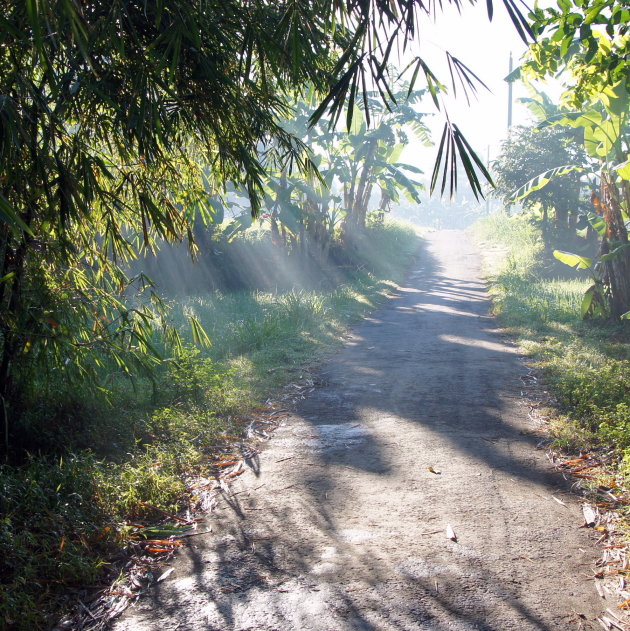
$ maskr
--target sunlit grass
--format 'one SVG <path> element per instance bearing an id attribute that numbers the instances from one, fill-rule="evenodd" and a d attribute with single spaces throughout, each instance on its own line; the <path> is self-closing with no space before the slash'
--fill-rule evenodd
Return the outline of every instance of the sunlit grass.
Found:
<path id="1" fill-rule="evenodd" d="M 209 447 L 222 435 L 242 432 L 248 412 L 303 374 L 303 370 L 338 346 L 347 327 L 369 313 L 401 281 L 420 240 L 409 226 L 387 224 L 373 227 L 368 234 L 369 257 L 343 272 L 343 281 L 332 288 L 318 290 L 293 288 L 282 292 L 201 293 L 173 303 L 172 320 L 180 329 L 185 342 L 183 349 L 159 365 L 151 378 L 139 375 L 131 381 L 106 366 L 109 405 L 104 397 L 85 396 L 60 382 L 54 397 L 34 405 L 32 423 L 41 423 L 41 448 L 18 467 L 0 467 L 0 554 L 2 573 L 0 596 L 0 626 L 22 631 L 50 628 L 64 603 L 64 593 L 74 586 L 95 583 L 109 553 L 126 544 L 130 523 L 144 523 L 161 516 L 151 506 L 171 513 L 191 500 L 183 480 L 188 476 L 207 472 Z M 210 348 L 192 348 L 186 315 L 196 315 L 212 341 Z"/>
<path id="2" fill-rule="evenodd" d="M 479 222 L 473 229 L 484 253 L 486 272 L 490 280 L 495 312 L 501 325 L 511 333 L 533 360 L 545 379 L 547 387 L 557 401 L 557 410 L 550 427 L 557 446 L 569 449 L 613 449 L 623 469 L 629 469 L 630 455 L 630 340 L 627 331 L 622 325 L 601 320 L 586 322 L 580 318 L 580 306 L 584 292 L 589 285 L 588 278 L 567 280 L 545 278 L 540 237 L 535 227 L 522 218 L 508 218 L 503 214 Z"/>

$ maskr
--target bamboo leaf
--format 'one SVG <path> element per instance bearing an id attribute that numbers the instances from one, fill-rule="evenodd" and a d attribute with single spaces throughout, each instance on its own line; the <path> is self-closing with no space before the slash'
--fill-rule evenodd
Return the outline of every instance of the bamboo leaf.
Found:
<path id="1" fill-rule="evenodd" d="M 14 232 L 23 231 L 32 236 L 34 235 L 28 225 L 21 219 L 19 215 L 11 206 L 4 196 L 0 195 L 0 218 L 7 223 Z"/>
<path id="2" fill-rule="evenodd" d="M 212 344 L 210 339 L 203 327 L 197 318 L 193 316 L 189 316 L 188 319 L 191 326 L 193 341 L 195 345 L 207 348 L 211 346 Z"/>

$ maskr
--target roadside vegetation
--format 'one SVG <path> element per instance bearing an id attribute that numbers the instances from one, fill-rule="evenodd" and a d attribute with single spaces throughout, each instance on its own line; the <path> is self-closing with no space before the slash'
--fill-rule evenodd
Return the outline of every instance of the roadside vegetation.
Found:
<path id="1" fill-rule="evenodd" d="M 532 126 L 514 129 L 503 145 L 501 154 L 492 166 L 498 193 L 508 213 L 491 216 L 476 224 L 477 239 L 483 240 L 497 313 L 502 324 L 511 331 L 540 368 L 559 412 L 550 428 L 558 445 L 568 449 L 597 451 L 625 480 L 626 489 L 630 474 L 630 242 L 628 236 L 630 209 L 630 84 L 628 78 L 629 8 L 622 4 L 610 4 L 600 0 L 564 0 L 555 7 L 535 8 L 529 15 L 536 42 L 531 44 L 520 66 L 507 80 L 522 80 L 532 96 L 524 100 L 535 117 Z M 552 76 L 562 79 L 564 91 L 556 103 L 535 87 L 535 81 Z"/>
<path id="2" fill-rule="evenodd" d="M 211 339 L 213 345 L 199 348 L 187 340 L 148 375 L 127 378 L 116 374 L 115 365 L 109 364 L 108 392 L 70 387 L 61 377 L 53 384 L 37 383 L 28 412 L 22 419 L 22 433 L 29 436 L 19 462 L 0 467 L 0 564 L 2 579 L 0 598 L 0 628 L 21 630 L 46 629 L 72 600 L 73 590 L 98 585 L 115 551 L 138 542 L 138 525 L 147 527 L 163 518 L 163 512 L 174 514 L 196 500 L 186 481 L 197 476 L 213 476 L 212 462 L 220 454 L 211 448 L 225 435 L 242 435 L 248 413 L 295 378 L 298 373 L 337 345 L 347 326 L 373 309 L 402 276 L 420 242 L 414 229 L 401 223 L 379 222 L 367 226 L 360 262 L 338 269 L 336 283 L 322 289 L 286 289 L 280 292 L 246 291 L 201 293 L 178 300 L 172 313 L 173 325 L 182 332 L 188 329 L 188 316 L 192 311 Z M 269 231 L 255 232 L 255 240 L 270 238 Z M 246 231 L 239 238 L 243 241 L 253 238 Z M 41 428 L 34 436 L 27 430 L 34 426 Z"/>
<path id="3" fill-rule="evenodd" d="M 450 80 L 439 80 L 419 44 L 406 70 L 394 66 L 395 54 L 417 40 L 422 19 L 434 18 L 434 7 L 414 1 L 254 3 L 232 0 L 203 4 L 190 0 L 150 3 L 78 3 L 65 0 L 8 1 L 0 18 L 0 507 L 0 627 L 33 630 L 49 623 L 71 587 L 95 584 L 111 556 L 156 517 L 174 513 L 191 500 L 186 481 L 206 468 L 218 437 L 239 434 L 248 411 L 292 378 L 290 371 L 330 348 L 346 325 L 370 310 L 405 266 L 418 241 L 414 231 L 386 222 L 386 214 L 404 198 L 417 204 L 422 188 L 419 168 L 400 160 L 409 139 L 431 143 L 420 106 L 436 107 L 445 120 L 428 189 L 455 195 L 458 180 L 467 180 L 470 194 L 460 200 L 464 207 L 481 193 L 489 172 L 441 106 L 443 91 L 474 93 L 477 76 L 445 50 Z M 630 250 L 626 225 L 630 197 L 627 134 L 627 8 L 601 0 L 560 0 L 560 11 L 537 8 L 526 17 L 512 0 L 501 0 L 520 38 L 535 43 L 521 76 L 541 77 L 567 68 L 576 79 L 554 120 L 540 123 L 573 127 L 575 134 L 547 132 L 561 144 L 552 155 L 589 156 L 593 209 L 580 229 L 597 233 L 602 244 L 596 257 L 562 251 L 557 259 L 593 272 L 584 313 L 593 318 L 630 316 Z M 626 347 L 618 325 L 578 325 L 568 316 L 573 285 L 545 285 L 551 296 L 565 296 L 555 311 L 546 309 L 542 288 L 524 290 L 524 274 L 539 274 L 539 267 L 519 265 L 504 280 L 514 285 L 497 291 L 506 316 L 518 307 L 535 320 L 521 329 L 549 328 L 549 340 L 573 330 L 585 339 L 572 344 L 576 367 L 555 371 L 559 397 L 580 411 L 581 438 L 608 435 L 622 456 L 630 446 L 624 426 Z M 561 232 L 579 226 L 571 208 L 545 201 L 542 214 Z M 564 165 L 521 185 L 520 199 L 543 188 L 550 179 L 586 166 Z M 584 151 L 562 151 L 579 135 Z M 474 1 L 493 19 L 494 4 Z M 596 391 L 579 375 L 594 374 Z M 591 356 L 579 353 L 592 337 Z M 552 350 L 540 354 L 552 366 Z"/>
<path id="4" fill-rule="evenodd" d="M 557 402 L 557 409 L 549 429 L 556 446 L 575 451 L 595 450 L 610 454 L 620 475 L 630 481 L 630 336 L 626 323 L 601 317 L 585 320 L 579 315 L 584 293 L 591 281 L 585 272 L 573 273 L 566 266 L 558 267 L 543 256 L 545 245 L 541 229 L 530 217 L 497 214 L 479 221 L 473 228 L 476 238 L 483 243 L 487 272 L 491 280 L 491 291 L 499 323 L 508 330 L 531 357 L 544 378 L 545 386 Z"/>

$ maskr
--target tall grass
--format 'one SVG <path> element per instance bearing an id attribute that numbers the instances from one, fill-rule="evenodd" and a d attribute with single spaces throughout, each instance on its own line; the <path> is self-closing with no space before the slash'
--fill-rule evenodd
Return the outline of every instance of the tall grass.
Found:
<path id="1" fill-rule="evenodd" d="M 473 229 L 484 256 L 486 271 L 490 279 L 495 311 L 500 323 L 513 334 L 543 373 L 548 387 L 558 402 L 558 413 L 551 427 L 557 444 L 562 447 L 615 450 L 621 472 L 630 475 L 630 338 L 623 324 L 601 320 L 583 321 L 580 317 L 580 302 L 589 283 L 586 278 L 563 279 L 547 277 L 548 266 L 542 255 L 542 240 L 537 228 L 522 218 L 497 215 L 480 221 Z"/>
<path id="2" fill-rule="evenodd" d="M 0 466 L 0 630 L 25 631 L 48 628 L 70 600 L 67 595 L 73 588 L 97 582 L 112 553 L 128 544 L 129 523 L 145 524 L 160 516 L 159 511 L 175 512 L 191 499 L 185 483 L 186 476 L 208 473 L 210 448 L 222 434 L 238 434 L 243 428 L 242 417 L 295 378 L 295 371 L 337 346 L 346 327 L 372 310 L 402 277 L 420 241 L 412 227 L 387 222 L 368 230 L 365 263 L 344 270 L 335 289 L 317 291 L 294 289 L 280 293 L 258 292 L 208 293 L 191 296 L 173 304 L 172 318 L 186 336 L 186 313 L 196 314 L 212 341 L 210 348 L 199 349 L 186 342 L 180 351 L 157 366 L 154 374 L 129 380 L 108 366 L 103 370 L 108 393 L 86 396 L 57 383 L 54 395 L 33 403 L 27 421 L 41 429 L 39 442 L 20 466 Z"/>

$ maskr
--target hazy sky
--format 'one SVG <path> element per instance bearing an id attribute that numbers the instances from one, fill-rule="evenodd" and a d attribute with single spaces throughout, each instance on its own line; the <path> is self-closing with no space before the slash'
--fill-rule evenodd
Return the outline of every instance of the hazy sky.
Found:
<path id="1" fill-rule="evenodd" d="M 503 80 L 508 75 L 510 51 L 516 67 L 526 47 L 520 38 L 500 0 L 495 0 L 495 12 L 492 23 L 488 19 L 484 1 L 474 6 L 464 5 L 461 15 L 450 5 L 446 4 L 443 14 L 438 14 L 434 23 L 427 20 L 421 33 L 420 46 L 424 57 L 440 72 L 439 76 L 445 81 L 450 78 L 446 65 L 441 63 L 445 49 L 461 60 L 483 80 L 491 91 L 479 86 L 477 98 L 471 100 L 470 107 L 458 89 L 458 100 L 448 97 L 446 102 L 451 120 L 456 122 L 472 146 L 485 160 L 489 146 L 491 159 L 495 158 L 507 131 L 508 84 Z M 407 149 L 402 159 L 417 164 L 429 172 L 436 150 L 425 151 L 414 146 Z M 513 125 L 526 123 L 529 117 L 527 109 L 515 101 L 519 97 L 528 95 L 519 84 L 514 84 Z M 440 113 L 429 119 L 435 142 L 439 141 L 444 119 Z M 426 111 L 436 111 L 427 98 Z"/>

